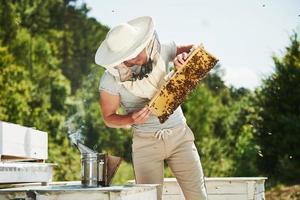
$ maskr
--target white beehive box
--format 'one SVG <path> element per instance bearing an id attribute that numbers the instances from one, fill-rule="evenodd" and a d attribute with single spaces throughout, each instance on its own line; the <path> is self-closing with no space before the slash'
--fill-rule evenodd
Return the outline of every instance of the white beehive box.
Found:
<path id="1" fill-rule="evenodd" d="M 210 199 L 215 200 L 220 200 L 218 199 L 227 200 L 265 200 L 265 189 L 264 185 L 265 181 L 268 178 L 264 177 L 227 177 L 219 178 L 215 177 L 217 178 L 207 178 L 206 181 L 207 188 L 208 194 Z M 219 198 L 222 196 L 224 198 Z"/>
<path id="2" fill-rule="evenodd" d="M 208 196 L 209 200 L 265 200 L 265 197 L 264 190 L 265 192 L 264 183 L 266 179 L 265 177 L 217 177 L 213 178 L 205 178 L 207 191 Z M 164 180 L 163 191 L 163 200 L 184 200 L 184 197 L 180 188 L 175 178 L 167 178 Z"/>
<path id="3" fill-rule="evenodd" d="M 0 121 L 0 160 L 11 159 L 23 159 L 46 160 L 48 157 L 48 142 L 47 133 L 42 131 L 37 130 L 19 125 Z"/>
<path id="4" fill-rule="evenodd" d="M 0 182 L 1 184 L 6 183 L 4 184 L 15 183 L 37 182 L 41 182 L 46 183 L 52 181 L 53 170 L 54 164 L 45 163 L 31 162 L 0 162 Z"/>
<path id="5" fill-rule="evenodd" d="M 264 191 L 265 191 L 264 183 L 267 178 L 265 177 L 217 177 L 213 178 L 205 178 L 206 187 L 209 200 L 265 200 L 265 195 Z M 185 199 L 181 189 L 175 178 L 165 178 L 163 183 L 162 200 L 183 200 Z M 129 183 L 134 184 L 134 180 L 130 180 Z"/>

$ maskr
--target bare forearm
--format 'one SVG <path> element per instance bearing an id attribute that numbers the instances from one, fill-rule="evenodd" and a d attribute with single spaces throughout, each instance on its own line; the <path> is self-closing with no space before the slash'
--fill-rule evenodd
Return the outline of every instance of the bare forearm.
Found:
<path id="1" fill-rule="evenodd" d="M 194 45 L 184 45 L 182 46 L 178 46 L 177 49 L 176 55 L 178 55 L 185 52 L 188 53 L 193 46 Z"/>
<path id="2" fill-rule="evenodd" d="M 131 114 L 123 115 L 115 114 L 111 114 L 111 115 L 104 117 L 104 121 L 107 126 L 113 128 L 127 128 L 133 124 L 133 120 L 131 116 Z"/>

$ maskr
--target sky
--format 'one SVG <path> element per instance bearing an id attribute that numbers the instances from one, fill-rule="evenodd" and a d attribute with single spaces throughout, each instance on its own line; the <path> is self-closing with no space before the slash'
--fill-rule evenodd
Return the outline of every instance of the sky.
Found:
<path id="1" fill-rule="evenodd" d="M 300 0 L 188 0 L 123 0 L 110 0 L 106 1 L 96 0 L 81 0 L 86 3 L 91 10 L 88 15 L 97 19 L 100 23 L 109 27 L 113 27 L 119 24 L 130 20 L 136 17 L 148 15 L 154 19 L 155 27 L 161 41 L 175 41 L 176 45 L 194 44 L 198 44 L 202 43 L 207 51 L 219 58 L 219 62 L 224 70 L 224 80 L 227 86 L 231 85 L 235 87 L 245 87 L 250 89 L 254 89 L 262 83 L 260 82 L 274 71 L 274 65 L 272 59 L 273 55 L 281 56 L 284 55 L 285 47 L 289 45 L 289 37 L 295 32 L 300 33 Z"/>

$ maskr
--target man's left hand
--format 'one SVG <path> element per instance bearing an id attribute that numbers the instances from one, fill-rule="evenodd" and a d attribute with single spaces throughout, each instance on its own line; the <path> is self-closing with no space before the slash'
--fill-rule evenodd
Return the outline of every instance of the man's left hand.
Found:
<path id="1" fill-rule="evenodd" d="M 188 53 L 184 52 L 182 53 L 177 55 L 173 61 L 174 65 L 176 69 L 177 70 L 183 67 L 183 65 L 188 56 Z"/>

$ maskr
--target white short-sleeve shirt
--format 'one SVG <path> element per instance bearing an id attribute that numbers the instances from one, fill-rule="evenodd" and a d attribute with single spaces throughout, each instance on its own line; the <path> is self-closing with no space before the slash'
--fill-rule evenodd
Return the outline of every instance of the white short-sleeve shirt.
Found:
<path id="1" fill-rule="evenodd" d="M 100 80 L 99 91 L 103 91 L 107 92 L 112 95 L 116 95 L 120 96 L 121 104 L 124 108 L 127 113 L 130 113 L 134 111 L 142 109 L 149 101 L 149 99 L 138 97 L 129 92 L 124 86 L 117 82 L 114 76 L 107 71 L 105 71 Z M 151 115 L 147 121 L 143 124 L 135 124 L 131 126 L 139 131 L 144 132 L 155 132 L 160 129 L 173 128 L 180 125 L 185 124 L 186 119 L 183 114 L 181 107 L 179 106 L 169 118 L 161 125 L 159 121 L 155 115 Z M 161 55 L 167 66 L 169 66 L 169 63 L 175 58 L 176 54 L 176 44 L 173 42 L 161 44 Z"/>

